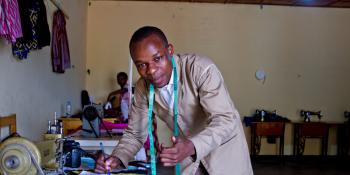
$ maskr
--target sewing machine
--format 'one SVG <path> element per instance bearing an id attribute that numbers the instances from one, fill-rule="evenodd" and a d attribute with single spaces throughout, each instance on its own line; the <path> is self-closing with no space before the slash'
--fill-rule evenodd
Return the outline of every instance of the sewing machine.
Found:
<path id="1" fill-rule="evenodd" d="M 303 117 L 304 117 L 304 122 L 311 122 L 311 116 L 317 116 L 320 121 L 322 116 L 321 111 L 316 111 L 318 112 L 313 111 L 309 111 L 301 110 L 300 112 L 300 116 Z"/>
<path id="2" fill-rule="evenodd" d="M 57 138 L 49 140 L 46 140 L 34 143 L 23 137 L 11 137 L 0 143 L 0 174 L 9 175 L 37 175 L 52 174 L 56 175 L 61 174 L 65 174 L 65 169 L 82 167 L 83 164 L 89 169 L 94 169 L 95 162 L 90 154 L 81 149 L 79 143 L 67 138 Z"/>
<path id="3" fill-rule="evenodd" d="M 88 105 L 84 106 L 82 120 L 82 136 L 87 137 L 93 137 L 97 138 L 101 136 L 100 129 L 100 125 L 101 123 L 109 136 L 112 137 L 110 133 L 106 128 L 105 124 L 102 121 L 103 113 L 103 109 L 102 105 L 98 105 L 92 104 L 94 105 Z"/>
<path id="4" fill-rule="evenodd" d="M 264 110 L 265 109 L 261 110 L 257 109 L 256 111 L 256 115 L 260 117 L 261 121 L 265 121 L 266 116 L 267 117 L 272 118 L 276 116 L 276 110 L 272 111 Z"/>
<path id="5" fill-rule="evenodd" d="M 0 144 L 0 174 L 11 175 L 32 175 L 36 174 L 43 175 L 45 174 L 41 168 L 42 157 L 40 152 L 33 142 L 21 137 L 12 137 L 7 139 Z"/>

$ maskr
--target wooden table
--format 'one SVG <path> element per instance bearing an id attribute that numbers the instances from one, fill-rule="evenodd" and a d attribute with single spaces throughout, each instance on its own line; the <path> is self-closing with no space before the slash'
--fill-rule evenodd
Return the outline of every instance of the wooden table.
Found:
<path id="1" fill-rule="evenodd" d="M 332 124 L 321 122 L 304 122 L 302 123 L 293 123 L 294 129 L 294 140 L 293 151 L 293 155 L 303 155 L 305 147 L 305 142 L 307 138 L 317 138 L 321 139 L 321 155 L 326 156 L 328 151 L 328 140 L 329 128 Z"/>
<path id="2" fill-rule="evenodd" d="M 80 130 L 82 125 L 82 122 L 80 118 L 72 118 L 60 117 L 62 118 L 58 119 L 62 121 L 63 131 L 63 135 L 66 136 L 75 132 L 78 130 Z M 115 118 L 103 118 L 103 120 L 111 122 L 113 122 L 117 119 Z"/>
<path id="3" fill-rule="evenodd" d="M 343 156 L 348 156 L 350 153 L 349 154 L 350 148 L 350 123 L 348 122 L 346 122 L 342 124 L 339 124 L 337 133 L 337 137 L 338 143 L 337 141 L 338 147 L 338 155 Z"/>
<path id="4" fill-rule="evenodd" d="M 81 148 L 85 150 L 101 150 L 100 143 L 102 143 L 105 149 L 105 153 L 110 154 L 111 154 L 114 148 L 115 148 L 122 136 L 120 135 L 118 135 L 112 134 L 112 137 L 110 137 L 105 133 L 101 134 L 101 137 L 96 138 L 94 137 L 82 137 L 81 134 L 82 131 L 80 130 L 68 136 L 77 142 L 79 142 Z"/>
<path id="5" fill-rule="evenodd" d="M 278 137 L 280 141 L 279 150 L 279 155 L 283 156 L 284 152 L 284 140 L 285 126 L 285 122 L 254 122 L 252 123 L 251 132 L 251 154 L 254 155 L 258 155 L 260 151 L 261 145 L 261 138 L 264 137 Z"/>

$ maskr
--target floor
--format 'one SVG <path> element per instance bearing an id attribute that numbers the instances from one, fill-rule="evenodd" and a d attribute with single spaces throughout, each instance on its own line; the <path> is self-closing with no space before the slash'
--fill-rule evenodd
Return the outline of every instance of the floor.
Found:
<path id="1" fill-rule="evenodd" d="M 298 158 L 292 157 L 285 157 L 283 164 L 280 158 L 273 156 L 260 156 L 252 159 L 252 163 L 253 169 L 255 175 L 350 175 L 350 157 L 341 158 L 339 157 L 329 157 L 323 158 L 319 156 L 303 157 Z M 160 165 L 157 166 L 158 171 L 157 174 L 162 175 L 170 175 L 174 174 L 172 169 L 163 167 Z"/>
<path id="2" fill-rule="evenodd" d="M 317 156 L 313 157 L 303 157 L 299 158 L 291 157 L 286 157 L 283 164 L 279 159 L 273 158 L 264 158 L 264 157 L 256 159 L 252 159 L 252 164 L 255 175 L 350 175 L 350 161 L 349 157 L 344 158 L 336 157 L 330 157 L 324 158 Z"/>

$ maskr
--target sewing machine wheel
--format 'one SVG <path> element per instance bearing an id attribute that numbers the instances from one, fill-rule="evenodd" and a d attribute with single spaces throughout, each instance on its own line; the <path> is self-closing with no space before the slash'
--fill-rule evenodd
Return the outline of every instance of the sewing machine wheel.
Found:
<path id="1" fill-rule="evenodd" d="M 37 169 L 31 158 L 31 154 L 40 166 L 41 159 L 40 152 L 33 143 L 28 140 L 21 137 L 13 137 L 6 140 L 0 144 L 0 170 L 1 170 L 0 174 L 15 175 L 33 175 L 37 174 Z"/>

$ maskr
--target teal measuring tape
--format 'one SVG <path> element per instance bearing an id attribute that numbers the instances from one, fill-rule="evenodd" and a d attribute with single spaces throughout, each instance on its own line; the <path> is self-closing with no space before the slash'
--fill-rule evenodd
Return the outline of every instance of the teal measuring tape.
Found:
<path id="1" fill-rule="evenodd" d="M 174 57 L 172 57 L 172 62 L 174 75 L 173 79 L 174 83 L 174 108 L 173 106 L 174 114 L 174 136 L 177 137 L 179 136 L 179 132 L 178 125 L 177 120 L 178 122 L 178 93 L 177 74 L 177 70 L 175 62 Z M 175 167 L 175 173 L 176 175 L 180 175 L 181 174 L 181 170 L 180 163 L 177 163 Z"/>
<path id="2" fill-rule="evenodd" d="M 152 116 L 154 97 L 154 85 L 150 84 L 149 102 L 148 115 L 148 130 L 150 142 L 151 162 L 151 175 L 156 175 L 156 156 L 155 152 L 153 136 L 152 131 Z M 173 79 L 174 87 L 174 108 L 173 106 L 174 114 L 174 136 L 177 137 L 179 136 L 179 131 L 177 122 L 178 118 L 178 105 L 177 107 L 178 100 L 178 96 L 177 91 L 178 93 L 177 78 L 177 71 L 175 62 L 174 57 L 172 57 L 173 75 L 174 75 Z M 179 163 L 177 163 L 175 167 L 175 173 L 176 175 L 180 175 L 181 173 L 181 168 Z"/>
<path id="3" fill-rule="evenodd" d="M 151 175 L 156 175 L 156 167 L 155 152 L 153 136 L 152 131 L 152 112 L 153 108 L 154 94 L 154 88 L 153 84 L 150 84 L 149 104 L 148 115 L 148 130 L 150 142 L 151 161 Z"/>

